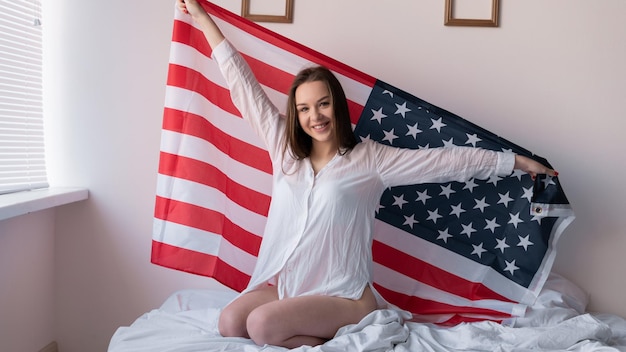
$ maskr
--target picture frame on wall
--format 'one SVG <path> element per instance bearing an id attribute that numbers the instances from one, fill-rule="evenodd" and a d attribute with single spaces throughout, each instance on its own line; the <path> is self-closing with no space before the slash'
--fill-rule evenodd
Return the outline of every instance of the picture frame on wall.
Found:
<path id="1" fill-rule="evenodd" d="M 466 26 L 489 27 L 499 27 L 499 0 L 483 0 L 486 5 L 482 6 L 478 10 L 483 12 L 477 17 L 473 15 L 465 17 L 463 14 L 456 13 L 459 8 L 478 7 L 475 5 L 482 5 L 474 0 L 445 0 L 445 10 L 444 25 L 449 26 Z M 489 2 L 491 3 L 489 7 Z"/>
<path id="2" fill-rule="evenodd" d="M 289 23 L 293 22 L 293 0 L 283 0 L 285 4 L 281 4 L 282 0 L 242 0 L 242 17 L 243 17 L 256 22 L 266 22 Z"/>

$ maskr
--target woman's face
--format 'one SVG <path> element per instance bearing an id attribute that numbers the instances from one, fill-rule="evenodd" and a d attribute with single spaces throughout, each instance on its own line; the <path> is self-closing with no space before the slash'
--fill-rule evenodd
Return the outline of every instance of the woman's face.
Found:
<path id="1" fill-rule="evenodd" d="M 300 125 L 306 134 L 308 134 L 313 140 L 313 145 L 326 144 L 336 144 L 334 129 L 335 129 L 335 124 L 334 108 L 331 96 L 326 84 L 322 80 L 302 83 L 295 91 L 295 99 L 297 115 Z"/>

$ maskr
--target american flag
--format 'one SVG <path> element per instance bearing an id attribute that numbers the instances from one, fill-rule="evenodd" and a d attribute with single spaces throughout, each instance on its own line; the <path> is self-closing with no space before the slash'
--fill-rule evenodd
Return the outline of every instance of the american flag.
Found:
<path id="1" fill-rule="evenodd" d="M 524 314 L 526 306 L 534 302 L 552 267 L 556 242 L 574 216 L 557 178 L 541 176 L 534 180 L 519 171 L 509 176 L 442 184 L 410 185 L 388 189 L 382 197 L 376 216 L 373 250 L 374 263 L 373 276 L 375 287 L 388 301 L 413 313 L 416 320 L 446 324 L 487 319 L 496 321 Z M 233 106 L 224 79 L 210 56 L 212 51 L 190 17 L 176 10 L 166 91 L 152 246 L 152 263 L 212 278 L 238 291 L 245 288 L 255 265 L 271 195 L 271 162 L 263 144 Z M 469 146 L 528 155 L 548 165 L 547 161 L 453 114 L 302 45 L 292 41 L 206 1 L 204 6 L 228 38 L 246 59 L 262 85 L 277 106 L 284 112 L 289 84 L 300 69 L 316 64 L 327 66 L 337 75 L 346 92 L 357 137 L 403 148 L 423 148 Z"/>

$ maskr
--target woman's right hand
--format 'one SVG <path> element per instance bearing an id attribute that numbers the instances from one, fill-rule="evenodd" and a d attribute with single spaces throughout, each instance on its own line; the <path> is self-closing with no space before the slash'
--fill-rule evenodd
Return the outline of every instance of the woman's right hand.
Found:
<path id="1" fill-rule="evenodd" d="M 197 21 L 200 18 L 198 17 L 206 15 L 206 12 L 198 2 L 197 0 L 177 0 L 176 2 L 179 10 L 184 13 L 191 15 L 193 19 Z"/>
<path id="2" fill-rule="evenodd" d="M 224 36 L 213 20 L 197 0 L 176 0 L 176 5 L 181 12 L 191 15 L 194 22 L 198 24 L 202 30 L 210 46 L 214 49 L 224 38 Z"/>

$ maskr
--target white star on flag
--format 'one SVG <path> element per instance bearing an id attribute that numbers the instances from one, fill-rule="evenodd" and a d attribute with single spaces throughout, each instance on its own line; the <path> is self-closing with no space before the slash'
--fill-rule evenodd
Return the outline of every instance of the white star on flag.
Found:
<path id="1" fill-rule="evenodd" d="M 407 104 L 405 101 L 402 105 L 396 104 L 397 109 L 395 113 L 396 114 L 400 114 L 404 119 L 406 113 L 411 111 L 412 110 L 407 108 Z"/>

